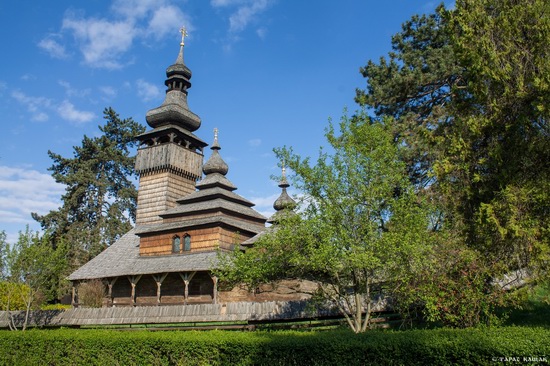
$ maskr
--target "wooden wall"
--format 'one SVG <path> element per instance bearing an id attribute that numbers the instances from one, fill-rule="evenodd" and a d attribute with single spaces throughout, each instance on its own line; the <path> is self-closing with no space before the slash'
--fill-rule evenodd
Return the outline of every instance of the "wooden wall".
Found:
<path id="1" fill-rule="evenodd" d="M 251 234 L 243 234 L 224 227 L 212 227 L 208 228 L 195 229 L 184 231 L 174 231 L 148 236 L 144 236 L 140 238 L 140 256 L 153 256 L 162 255 L 181 254 L 215 250 L 219 248 L 229 250 L 233 249 L 234 245 L 238 244 L 252 236 Z M 180 253 L 172 253 L 172 243 L 175 236 L 180 236 Z M 188 234 L 191 238 L 191 251 L 184 251 L 184 236 Z"/>
<path id="2" fill-rule="evenodd" d="M 195 180 L 180 175 L 170 170 L 165 170 L 148 173 L 145 173 L 140 176 L 136 217 L 136 224 L 149 224 L 163 222 L 159 215 L 176 205 L 176 201 L 186 195 L 195 191 Z"/>

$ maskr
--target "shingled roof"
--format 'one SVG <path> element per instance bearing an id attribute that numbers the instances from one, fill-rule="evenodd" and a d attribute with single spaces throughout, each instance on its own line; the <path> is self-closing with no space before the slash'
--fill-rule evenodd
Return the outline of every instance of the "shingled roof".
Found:
<path id="1" fill-rule="evenodd" d="M 139 256 L 139 238 L 135 232 L 139 230 L 139 226 L 130 231 L 108 248 L 84 265 L 70 275 L 68 279 L 72 281 L 77 280 L 85 280 L 123 276 L 175 272 L 198 271 L 206 271 L 216 266 L 218 258 L 217 252 L 201 252 L 188 254 L 159 256 Z"/>
<path id="2" fill-rule="evenodd" d="M 214 142 L 211 147 L 213 153 L 203 167 L 205 178 L 195 186 L 198 190 L 179 199 L 176 206 L 159 215 L 164 219 L 170 219 L 168 223 L 156 224 L 142 228 L 136 233 L 140 236 L 170 230 L 181 229 L 216 223 L 226 225 L 254 235 L 264 230 L 266 218 L 252 208 L 255 204 L 234 192 L 236 188 L 225 176 L 228 171 L 228 165 L 224 162 L 219 153 L 220 147 L 218 141 L 216 128 Z M 196 216 L 204 216 L 199 218 Z"/>
<path id="3" fill-rule="evenodd" d="M 230 217 L 219 215 L 209 216 L 209 217 L 189 219 L 175 222 L 145 226 L 135 231 L 136 235 L 150 234 L 155 233 L 180 229 L 187 229 L 205 226 L 222 225 L 230 226 L 254 234 L 259 233 L 266 228 L 262 225 L 248 222 Z"/>

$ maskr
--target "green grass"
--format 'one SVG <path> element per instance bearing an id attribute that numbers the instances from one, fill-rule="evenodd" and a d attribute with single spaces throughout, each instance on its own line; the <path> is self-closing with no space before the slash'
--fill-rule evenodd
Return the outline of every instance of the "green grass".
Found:
<path id="1" fill-rule="evenodd" d="M 513 308 L 503 309 L 503 313 L 507 314 L 507 318 L 504 322 L 504 325 L 508 326 L 541 327 L 550 329 L 550 283 L 542 284 L 530 289 L 524 289 L 524 299 L 519 303 L 519 307 Z"/>

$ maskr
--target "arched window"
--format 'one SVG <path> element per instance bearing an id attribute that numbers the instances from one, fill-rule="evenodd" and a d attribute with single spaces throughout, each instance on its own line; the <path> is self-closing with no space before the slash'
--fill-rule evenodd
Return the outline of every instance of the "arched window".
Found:
<path id="1" fill-rule="evenodd" d="M 190 235 L 186 234 L 184 237 L 184 251 L 190 251 L 191 249 L 191 239 Z"/>
<path id="2" fill-rule="evenodd" d="M 179 236 L 174 236 L 172 242 L 172 252 L 175 253 L 179 253 L 181 249 L 181 245 L 180 244 L 181 240 Z"/>

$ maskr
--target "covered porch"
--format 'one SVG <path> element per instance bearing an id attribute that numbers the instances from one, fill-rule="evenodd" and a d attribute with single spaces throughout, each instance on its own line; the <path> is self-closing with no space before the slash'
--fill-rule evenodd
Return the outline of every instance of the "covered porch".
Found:
<path id="1" fill-rule="evenodd" d="M 108 277 L 100 279 L 106 295 L 103 301 L 103 306 L 111 307 L 126 306 L 150 306 L 173 305 L 202 304 L 218 304 L 218 278 L 207 271 L 186 271 L 184 272 L 165 272 L 159 273 Z M 83 304 L 79 300 L 79 286 L 87 281 L 72 281 L 72 303 L 75 308 Z"/>

